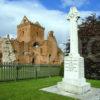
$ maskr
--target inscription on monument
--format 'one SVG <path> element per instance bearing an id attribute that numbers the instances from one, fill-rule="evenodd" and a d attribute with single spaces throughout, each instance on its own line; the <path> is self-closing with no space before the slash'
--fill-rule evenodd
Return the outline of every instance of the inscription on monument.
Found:
<path id="1" fill-rule="evenodd" d="M 77 72 L 77 61 L 76 60 L 70 61 L 71 60 L 67 61 L 69 60 L 65 61 L 65 70 L 67 71 L 69 71 L 72 72 L 70 71 Z"/>

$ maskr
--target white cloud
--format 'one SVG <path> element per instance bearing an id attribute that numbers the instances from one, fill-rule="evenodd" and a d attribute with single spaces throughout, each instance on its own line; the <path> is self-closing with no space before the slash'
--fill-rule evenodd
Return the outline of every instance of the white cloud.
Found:
<path id="1" fill-rule="evenodd" d="M 66 14 L 58 10 L 49 10 L 47 9 L 42 5 L 38 2 L 37 1 L 29 2 L 24 0 L 23 2 L 14 1 L 12 2 L 5 2 L 7 3 L 2 2 L 2 4 L 0 1 L 0 24 L 1 22 L 0 29 L 0 33 L 7 34 L 7 33 L 11 34 L 16 33 L 16 27 L 21 21 L 24 15 L 26 15 L 31 21 L 36 22 L 34 21 L 39 21 L 45 28 L 46 36 L 48 31 L 52 30 L 54 31 L 58 41 L 61 42 L 62 42 L 62 41 L 65 36 L 63 35 L 67 34 L 67 27 Z"/>
<path id="2" fill-rule="evenodd" d="M 43 25 L 44 28 L 45 26 L 45 31 L 46 37 L 48 32 L 48 31 L 53 30 L 55 33 L 55 35 L 59 44 L 63 43 L 64 42 L 65 42 L 69 32 L 68 29 L 69 31 L 69 25 L 66 19 L 66 14 L 68 14 L 58 10 L 49 10 L 43 6 L 43 5 L 38 2 L 38 0 L 21 0 L 9 2 L 7 0 L 3 0 L 2 3 L 0 0 L 0 35 L 11 34 L 11 36 L 15 36 L 16 34 L 16 27 L 21 21 L 24 15 L 26 15 L 29 19 L 30 20 L 34 22 L 37 21 L 39 21 L 41 25 Z M 85 17 L 86 16 L 90 14 L 91 13 L 93 12 L 89 11 L 85 11 L 87 12 L 81 11 L 81 16 Z"/>

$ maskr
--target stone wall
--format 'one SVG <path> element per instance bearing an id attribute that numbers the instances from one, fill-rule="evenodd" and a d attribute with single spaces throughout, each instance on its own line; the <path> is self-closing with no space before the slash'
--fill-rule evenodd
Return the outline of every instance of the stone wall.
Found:
<path id="1" fill-rule="evenodd" d="M 4 63 L 8 63 L 15 62 L 16 61 L 16 57 L 14 53 L 14 51 L 9 38 L 4 38 L 2 42 L 2 62 Z"/>

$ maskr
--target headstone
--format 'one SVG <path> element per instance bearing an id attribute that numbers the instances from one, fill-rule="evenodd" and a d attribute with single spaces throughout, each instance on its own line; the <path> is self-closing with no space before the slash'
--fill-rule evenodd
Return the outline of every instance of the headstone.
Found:
<path id="1" fill-rule="evenodd" d="M 79 12 L 78 12 L 76 7 L 72 7 L 71 6 L 70 11 L 67 17 L 67 18 L 70 24 L 70 51 L 69 56 L 65 56 L 64 59 L 64 77 L 61 83 L 60 81 L 57 86 L 60 90 L 65 91 L 70 93 L 79 94 L 83 94 L 91 90 L 90 84 L 86 82 L 86 80 L 84 76 L 84 58 L 80 56 L 80 55 L 78 51 L 78 27 L 77 23 L 79 16 Z"/>

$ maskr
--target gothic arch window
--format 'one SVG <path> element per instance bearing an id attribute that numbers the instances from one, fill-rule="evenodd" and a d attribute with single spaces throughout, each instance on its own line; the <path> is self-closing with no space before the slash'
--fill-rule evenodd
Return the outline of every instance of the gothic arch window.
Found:
<path id="1" fill-rule="evenodd" d="M 49 54 L 49 59 L 51 56 L 51 54 Z"/>
<path id="2" fill-rule="evenodd" d="M 26 19 L 23 20 L 25 24 L 27 21 Z"/>
<path id="3" fill-rule="evenodd" d="M 32 62 L 33 65 L 35 63 L 35 59 L 33 57 Z"/>
<path id="4" fill-rule="evenodd" d="M 38 42 L 35 42 L 33 45 L 33 47 L 38 48 L 40 46 Z"/>
<path id="5" fill-rule="evenodd" d="M 51 60 L 51 54 L 49 54 L 49 63 Z"/>
<path id="6" fill-rule="evenodd" d="M 2 58 L 2 53 L 0 53 L 0 58 Z"/>
<path id="7" fill-rule="evenodd" d="M 15 53 L 17 53 L 17 50 L 15 49 L 12 51 Z"/>
<path id="8" fill-rule="evenodd" d="M 36 34 L 38 37 L 38 32 Z"/>
<path id="9" fill-rule="evenodd" d="M 41 55 L 43 53 L 43 49 L 41 47 L 40 51 L 41 49 L 40 53 L 41 51 Z"/>
<path id="10" fill-rule="evenodd" d="M 24 35 L 24 31 L 22 31 L 22 37 Z"/>

